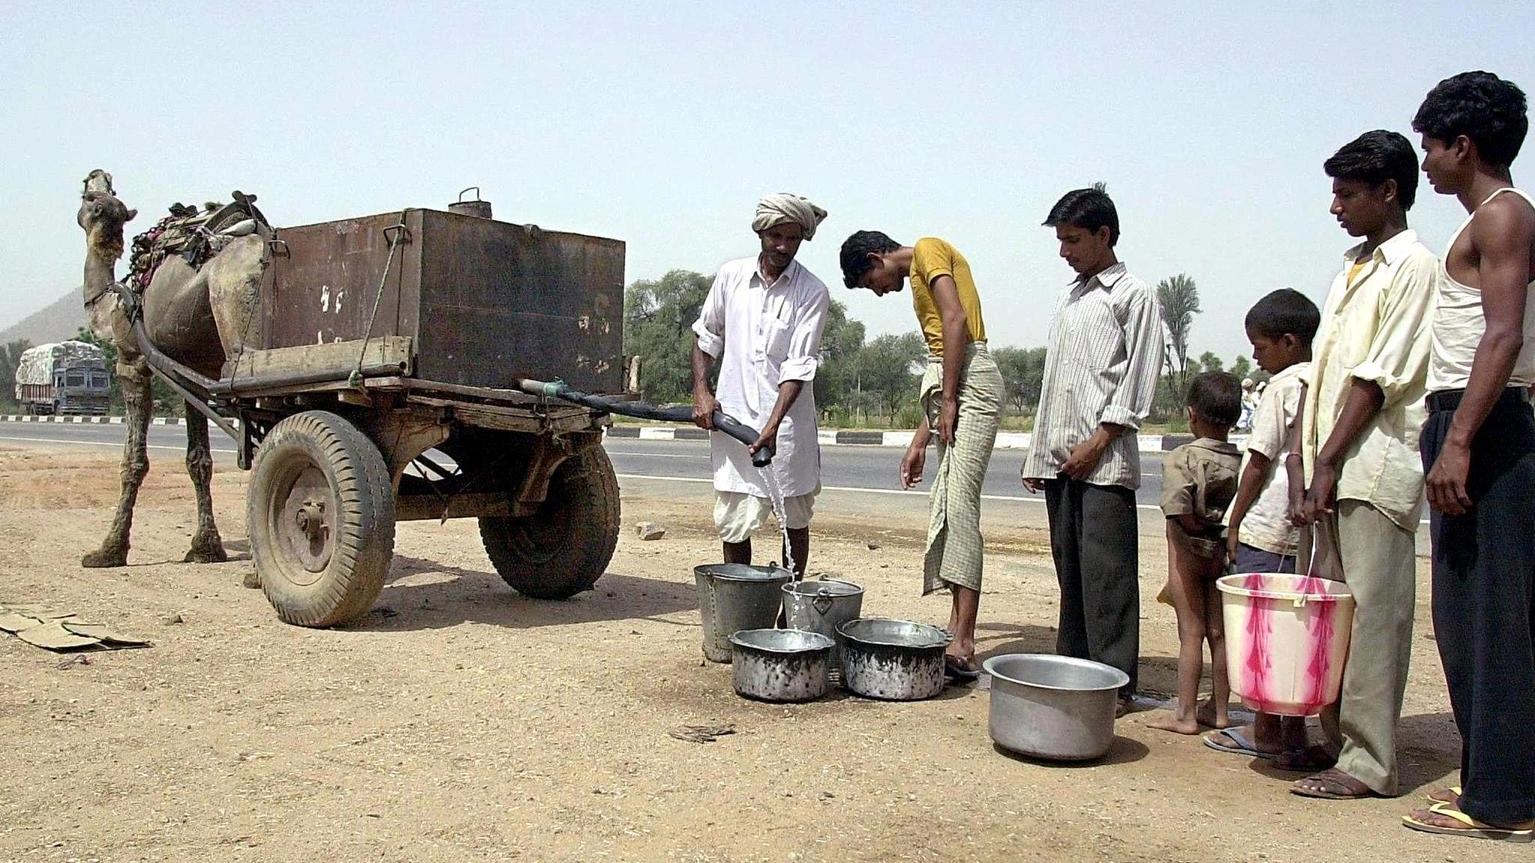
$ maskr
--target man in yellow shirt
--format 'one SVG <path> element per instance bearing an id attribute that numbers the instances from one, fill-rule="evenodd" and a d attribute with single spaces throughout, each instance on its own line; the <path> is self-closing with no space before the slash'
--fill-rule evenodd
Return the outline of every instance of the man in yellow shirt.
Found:
<path id="1" fill-rule="evenodd" d="M 1437 259 L 1406 225 L 1417 187 L 1417 156 L 1408 139 L 1394 132 L 1372 130 L 1342 148 L 1323 165 L 1333 182 L 1332 213 L 1348 234 L 1365 239 L 1347 252 L 1326 301 L 1301 404 L 1300 444 L 1305 483 L 1291 482 L 1292 495 L 1307 489 L 1295 515 L 1300 523 L 1317 523 L 1318 561 L 1337 561 L 1337 571 L 1320 570 L 1317 574 L 1346 581 L 1356 600 L 1349 651 L 1339 702 L 1323 712 L 1322 723 L 1330 744 L 1340 749 L 1336 767 L 1295 782 L 1293 792 L 1304 796 L 1345 799 L 1398 793 L 1396 730 L 1407 680 L 1415 598 L 1415 534 L 1422 509 L 1423 471 L 1417 448 L 1430 352 L 1429 327 L 1437 281 Z"/>
<path id="2" fill-rule="evenodd" d="M 840 260 L 847 288 L 865 288 L 880 296 L 900 291 L 908 277 L 911 282 L 913 305 L 931 356 L 919 395 L 927 420 L 919 425 L 901 464 L 901 484 L 908 489 L 922 480 L 927 446 L 936 430 L 938 463 L 931 493 L 930 521 L 924 564 L 924 596 L 947 586 L 953 595 L 949 627 L 955 636 L 945 657 L 950 675 L 970 680 L 979 675 L 974 662 L 974 636 L 983 567 L 983 543 L 979 524 L 980 494 L 999 425 L 1003 388 L 1001 375 L 988 352 L 979 296 L 966 259 L 949 242 L 928 236 L 907 247 L 876 231 L 861 231 L 850 236 L 841 248 Z"/>

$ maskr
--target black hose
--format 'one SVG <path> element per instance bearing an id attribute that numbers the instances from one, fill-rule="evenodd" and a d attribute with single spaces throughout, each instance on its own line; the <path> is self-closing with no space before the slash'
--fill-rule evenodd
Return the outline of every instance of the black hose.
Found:
<path id="1" fill-rule="evenodd" d="M 622 401 L 608 397 L 577 391 L 560 382 L 545 382 L 528 379 L 519 379 L 517 388 L 532 395 L 555 398 L 608 412 L 638 418 L 677 423 L 693 423 L 692 407 L 688 406 L 661 407 L 641 402 Z M 713 427 L 749 447 L 756 442 L 761 433 L 717 409 L 712 416 Z M 764 446 L 751 455 L 752 464 L 759 468 L 767 466 L 774 456 L 773 446 Z"/>

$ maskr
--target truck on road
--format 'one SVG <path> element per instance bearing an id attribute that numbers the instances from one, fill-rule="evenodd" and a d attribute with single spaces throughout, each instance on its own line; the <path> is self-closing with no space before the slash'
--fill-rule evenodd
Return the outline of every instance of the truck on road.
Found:
<path id="1" fill-rule="evenodd" d="M 32 347 L 22 354 L 15 376 L 15 397 L 26 414 L 83 415 L 103 415 L 108 411 L 110 382 L 103 353 L 99 347 L 85 342 L 71 340 Z"/>

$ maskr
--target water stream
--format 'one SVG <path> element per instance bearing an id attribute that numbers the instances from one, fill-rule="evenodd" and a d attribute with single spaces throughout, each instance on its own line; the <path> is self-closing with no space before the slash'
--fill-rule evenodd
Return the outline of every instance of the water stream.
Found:
<path id="1" fill-rule="evenodd" d="M 771 463 L 758 469 L 764 483 L 776 519 L 778 523 L 782 539 L 782 548 L 784 560 L 783 566 L 797 577 L 796 565 L 792 552 L 786 521 L 786 508 L 784 502 L 784 496 L 774 474 L 774 465 Z"/>

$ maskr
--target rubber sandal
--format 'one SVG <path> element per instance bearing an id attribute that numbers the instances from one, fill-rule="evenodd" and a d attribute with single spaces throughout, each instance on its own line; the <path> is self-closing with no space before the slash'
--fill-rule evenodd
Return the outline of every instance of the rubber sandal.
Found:
<path id="1" fill-rule="evenodd" d="M 1290 790 L 1291 794 L 1304 797 L 1331 800 L 1353 800 L 1364 799 L 1376 796 L 1374 791 L 1352 777 L 1335 769 L 1330 769 L 1293 782 Z M 1313 782 L 1323 786 L 1317 790 L 1301 786 L 1303 782 Z M 1345 779 L 1350 783 L 1358 784 L 1361 790 L 1355 790 L 1345 783 Z"/>
<path id="2" fill-rule="evenodd" d="M 1426 812 L 1447 818 L 1463 826 L 1457 827 L 1446 827 L 1424 821 L 1417 817 L 1423 810 L 1419 810 L 1403 816 L 1403 824 L 1410 829 L 1426 833 L 1467 837 L 1521 843 L 1528 843 L 1535 839 L 1535 828 L 1501 828 L 1482 823 L 1461 811 L 1457 806 L 1445 803 L 1433 803 Z"/>
<path id="3" fill-rule="evenodd" d="M 960 661 L 946 654 L 944 658 L 944 669 L 946 676 L 965 681 L 973 681 L 978 679 L 980 675 L 979 670 L 960 663 Z"/>
<path id="4" fill-rule="evenodd" d="M 1227 728 L 1218 730 L 1202 736 L 1201 740 L 1206 747 L 1219 752 L 1267 760 L 1273 760 L 1278 756 L 1274 753 L 1267 753 L 1259 751 L 1248 737 L 1236 728 Z M 1230 746 L 1215 742 L 1220 737 L 1224 737 L 1236 745 Z"/>
<path id="5" fill-rule="evenodd" d="M 1457 785 L 1433 791 L 1425 795 L 1428 800 L 1432 803 L 1444 803 L 1458 806 L 1459 799 L 1463 793 L 1462 787 Z"/>

